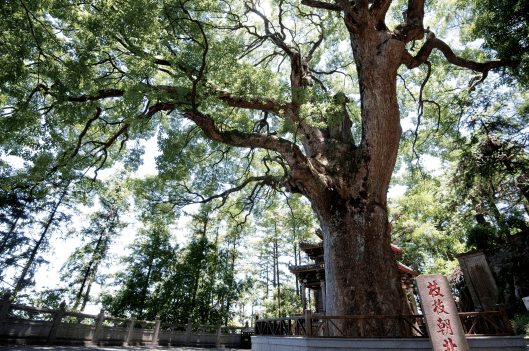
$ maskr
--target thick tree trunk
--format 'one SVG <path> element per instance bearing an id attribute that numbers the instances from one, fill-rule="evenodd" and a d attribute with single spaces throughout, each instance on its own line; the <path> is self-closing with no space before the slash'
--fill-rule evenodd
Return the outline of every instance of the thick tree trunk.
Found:
<path id="1" fill-rule="evenodd" d="M 398 41 L 380 37 L 373 27 L 372 33 L 365 32 L 352 39 L 360 85 L 362 116 L 362 141 L 355 153 L 354 167 L 344 166 L 344 171 L 333 174 L 327 173 L 329 186 L 318 194 L 314 188 L 308 196 L 319 218 L 324 235 L 324 243 L 326 278 L 326 315 L 392 315 L 410 312 L 402 289 L 397 267 L 390 243 L 391 235 L 387 215 L 387 191 L 396 160 L 401 133 L 399 110 L 396 95 L 396 75 L 404 45 Z M 345 164 L 349 155 L 343 152 L 341 164 Z M 328 154 L 328 161 L 337 156 L 335 152 Z"/>

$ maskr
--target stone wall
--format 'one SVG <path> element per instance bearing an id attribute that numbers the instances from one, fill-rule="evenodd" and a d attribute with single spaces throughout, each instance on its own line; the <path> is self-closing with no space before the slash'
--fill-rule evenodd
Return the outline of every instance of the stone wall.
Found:
<path id="1" fill-rule="evenodd" d="M 103 309 L 99 315 L 92 315 L 75 312 L 67 311 L 63 302 L 59 310 L 20 305 L 11 303 L 8 293 L 0 301 L 0 344 L 51 344 L 74 345 L 160 345 L 229 348 L 239 348 L 243 337 L 241 331 L 248 327 L 231 327 L 219 325 L 198 325 L 189 320 L 188 324 L 176 325 L 161 323 L 158 318 L 154 321 L 140 321 L 135 319 L 134 315 L 127 319 L 116 318 L 106 315 Z"/>

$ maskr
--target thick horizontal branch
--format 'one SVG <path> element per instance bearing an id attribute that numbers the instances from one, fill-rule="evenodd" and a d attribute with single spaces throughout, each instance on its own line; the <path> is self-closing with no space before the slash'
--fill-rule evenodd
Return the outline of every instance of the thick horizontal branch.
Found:
<path id="1" fill-rule="evenodd" d="M 124 91 L 122 90 L 114 89 L 111 89 L 107 90 L 99 90 L 98 95 L 85 95 L 73 96 L 68 98 L 68 101 L 75 102 L 82 102 L 99 100 L 112 97 L 120 97 L 124 95 Z"/>
<path id="2" fill-rule="evenodd" d="M 223 91 L 216 89 L 212 90 L 217 93 L 220 100 L 224 102 L 229 106 L 247 109 L 267 111 L 271 112 L 275 114 L 279 114 L 281 110 L 289 110 L 294 107 L 294 103 L 284 103 L 280 104 L 276 102 L 276 100 L 272 98 L 258 97 L 249 97 L 233 94 Z"/>
<path id="3" fill-rule="evenodd" d="M 233 94 L 212 87 L 206 94 L 216 94 L 218 98 L 229 106 L 247 109 L 267 111 L 271 112 L 275 114 L 280 114 L 281 110 L 289 110 L 295 106 L 291 103 L 285 103 L 279 104 L 273 98 L 257 97 L 250 97 Z M 81 95 L 73 97 L 69 97 L 67 101 L 76 102 L 83 102 L 99 100 L 107 98 L 118 97 L 123 96 L 125 92 L 122 90 L 112 89 L 110 90 L 100 90 L 97 95 Z M 158 86 L 152 86 L 149 88 L 156 90 L 162 90 L 167 92 L 172 99 L 174 99 L 173 109 L 177 107 L 176 101 L 180 101 L 180 105 L 182 105 L 182 101 L 190 96 L 181 97 L 182 93 L 176 87 L 160 85 Z M 192 93 L 190 92 L 184 95 L 189 95 Z"/>
<path id="4" fill-rule="evenodd" d="M 226 144 L 239 147 L 256 148 L 260 148 L 274 151 L 282 155 L 292 169 L 301 162 L 306 162 L 306 158 L 297 145 L 289 141 L 273 135 L 265 133 L 245 133 L 237 130 L 221 131 L 217 126 L 212 118 L 197 111 L 185 111 L 184 116 L 197 124 L 210 139 Z"/>
<path id="5" fill-rule="evenodd" d="M 266 111 L 276 114 L 280 114 L 281 110 L 290 110 L 295 106 L 291 103 L 283 103 L 281 104 L 277 103 L 275 99 L 263 97 L 250 97 L 234 94 L 212 87 L 204 94 L 216 96 L 221 101 L 227 104 L 228 106 L 246 109 Z M 178 100 L 182 99 L 176 94 L 183 94 L 174 87 L 160 85 L 151 87 L 156 90 L 163 90 L 167 92 L 171 98 Z"/>
<path id="6" fill-rule="evenodd" d="M 331 4 L 326 2 L 311 0 L 302 0 L 300 4 L 308 6 L 310 7 L 317 8 L 334 11 L 342 11 L 341 7 L 335 4 Z"/>
<path id="7" fill-rule="evenodd" d="M 446 43 L 441 40 L 434 37 L 432 32 L 430 33 L 430 37 L 425 43 L 416 56 L 414 57 L 408 52 L 405 50 L 401 59 L 401 64 L 405 64 L 407 68 L 412 69 L 418 67 L 426 62 L 433 49 L 437 49 L 441 51 L 447 60 L 451 63 L 457 66 L 471 69 L 477 72 L 485 73 L 492 69 L 508 66 L 509 67 L 516 67 L 521 61 L 502 60 L 504 59 L 493 60 L 482 62 L 483 63 L 468 60 L 457 56 Z"/>

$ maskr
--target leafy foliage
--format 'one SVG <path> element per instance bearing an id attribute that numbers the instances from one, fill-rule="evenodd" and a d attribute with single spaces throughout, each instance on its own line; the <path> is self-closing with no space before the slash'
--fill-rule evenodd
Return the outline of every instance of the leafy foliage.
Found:
<path id="1" fill-rule="evenodd" d="M 392 231 L 394 243 L 403 248 L 403 254 L 399 259 L 405 264 L 411 267 L 418 272 L 425 274 L 439 273 L 449 276 L 458 264 L 455 255 L 465 250 L 464 240 L 466 235 L 465 226 L 470 225 L 457 209 L 450 205 L 446 183 L 435 177 L 428 177 L 417 182 L 414 187 L 407 190 L 403 197 L 393 200 L 394 204 L 390 209 L 392 217 Z"/>
<path id="2" fill-rule="evenodd" d="M 492 248 L 498 244 L 501 239 L 498 234 L 498 230 L 492 227 L 481 225 L 477 225 L 469 230 L 467 234 L 467 240 L 466 244 L 469 249 L 476 249 L 481 250 L 488 249 Z"/>
<path id="3" fill-rule="evenodd" d="M 226 323 L 230 317 L 231 304 L 236 300 L 247 284 L 244 280 L 237 279 L 234 269 L 235 249 L 230 249 L 229 239 L 222 245 L 218 237 L 218 229 L 212 225 L 216 222 L 209 223 L 210 212 L 206 211 L 196 215 L 193 222 L 194 233 L 187 245 L 181 249 L 173 243 L 173 238 L 166 223 L 160 218 L 152 218 L 145 229 L 140 229 L 134 242 L 130 247 L 131 253 L 122 259 L 125 268 L 115 276 L 115 281 L 111 284 L 120 288 L 116 292 L 103 294 L 101 301 L 110 313 L 120 316 L 135 313 L 139 319 L 151 320 L 158 316 L 165 322 L 185 325 L 190 317 L 196 323 L 213 325 L 222 321 Z M 207 235 L 217 234 L 215 241 L 210 241 Z"/>
<path id="4" fill-rule="evenodd" d="M 529 334 L 529 312 L 524 312 L 526 313 L 515 315 L 515 316 L 511 322 L 516 335 L 523 335 L 527 337 Z"/>
<path id="5" fill-rule="evenodd" d="M 484 39 L 483 47 L 490 53 L 496 53 L 497 57 L 514 59 L 521 61 L 520 70 L 513 73 L 522 85 L 528 85 L 527 74 L 529 71 L 529 63 L 528 59 L 529 49 L 529 1 L 525 0 L 519 0 L 508 3 L 500 0 L 472 0 L 472 11 L 481 14 L 469 25 L 469 37 L 472 39 Z"/>

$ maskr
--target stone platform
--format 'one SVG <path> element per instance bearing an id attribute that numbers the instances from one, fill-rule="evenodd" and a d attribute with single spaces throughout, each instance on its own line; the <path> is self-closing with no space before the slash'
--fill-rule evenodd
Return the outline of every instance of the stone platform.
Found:
<path id="1" fill-rule="evenodd" d="M 252 351 L 349 351 L 356 350 L 377 351 L 396 350 L 431 351 L 432 347 L 430 340 L 426 338 L 380 338 L 376 339 L 354 338 L 316 338 L 294 337 L 268 336 L 252 336 Z M 471 337 L 467 338 L 471 351 L 527 351 L 526 342 L 522 336 L 513 336 L 511 337 Z"/>

